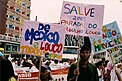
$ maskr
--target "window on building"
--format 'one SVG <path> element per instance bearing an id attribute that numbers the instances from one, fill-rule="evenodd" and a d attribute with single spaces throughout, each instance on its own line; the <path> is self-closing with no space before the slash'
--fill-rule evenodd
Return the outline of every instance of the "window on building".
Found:
<path id="1" fill-rule="evenodd" d="M 14 10 L 14 6 L 12 4 L 9 8 L 9 9 Z"/>
<path id="2" fill-rule="evenodd" d="M 20 23 L 23 23 L 25 21 L 22 19 L 21 18 Z"/>
<path id="3" fill-rule="evenodd" d="M 25 7 L 27 5 L 24 3 L 21 5 Z"/>
<path id="4" fill-rule="evenodd" d="M 10 17 L 12 20 L 13 16 L 14 15 L 9 15 L 9 19 Z"/>
<path id="5" fill-rule="evenodd" d="M 7 36 L 7 33 L 5 33 L 5 36 Z"/>
<path id="6" fill-rule="evenodd" d="M 29 6 L 26 8 L 30 9 L 30 6 Z"/>
<path id="7" fill-rule="evenodd" d="M 23 12 L 21 13 L 25 15 L 25 12 Z"/>
<path id="8" fill-rule="evenodd" d="M 8 34 L 8 36 L 13 37 L 13 35 L 12 34 Z"/>
<path id="9" fill-rule="evenodd" d="M 22 27 L 21 30 L 22 32 Z"/>
<path id="10" fill-rule="evenodd" d="M 20 9 L 17 8 L 16 11 L 18 13 L 22 12 L 20 10 Z"/>
<path id="11" fill-rule="evenodd" d="M 9 5 L 7 5 L 7 10 L 9 7 Z"/>
<path id="12" fill-rule="evenodd" d="M 21 5 L 21 0 L 16 0 L 16 3 L 20 5 Z"/>
<path id="13" fill-rule="evenodd" d="M 15 38 L 19 38 L 19 36 L 15 36 Z"/>
<path id="14" fill-rule="evenodd" d="M 14 52 L 19 50 L 17 48 L 19 47 L 17 45 L 13 45 L 12 48 L 13 53 Z"/>
<path id="15" fill-rule="evenodd" d="M 11 25 L 10 23 L 9 28 L 14 29 L 14 27 L 12 23 Z"/>
<path id="16" fill-rule="evenodd" d="M 5 16 L 8 18 L 8 15 Z"/>
<path id="17" fill-rule="evenodd" d="M 7 27 L 8 27 L 7 23 L 6 26 Z"/>
<path id="18" fill-rule="evenodd" d="M 9 44 L 5 46 L 6 48 L 5 52 L 6 51 L 11 51 L 11 46 L 13 45 L 9 45 Z"/>
<path id="19" fill-rule="evenodd" d="M 9 15 L 9 18 L 13 20 L 14 20 L 14 15 Z"/>
<path id="20" fill-rule="evenodd" d="M 16 21 L 19 21 L 19 18 L 17 16 Z"/>
<path id="21" fill-rule="evenodd" d="M 15 30 L 18 30 L 19 32 L 19 26 L 18 28 L 16 25 Z"/>

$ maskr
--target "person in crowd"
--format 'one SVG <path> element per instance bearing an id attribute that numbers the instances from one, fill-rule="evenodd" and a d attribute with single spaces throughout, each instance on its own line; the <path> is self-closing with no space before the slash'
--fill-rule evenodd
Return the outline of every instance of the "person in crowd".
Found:
<path id="1" fill-rule="evenodd" d="M 39 71 L 39 69 L 40 59 L 42 58 L 37 58 L 35 64 L 34 64 Z"/>
<path id="2" fill-rule="evenodd" d="M 89 63 L 88 59 L 89 59 L 91 53 L 91 49 L 90 48 L 86 46 L 82 46 L 80 50 L 80 61 L 71 65 L 69 69 L 68 76 L 67 77 L 67 81 L 99 81 L 98 75 L 97 68 L 94 64 Z"/>
<path id="3" fill-rule="evenodd" d="M 109 61 L 110 60 L 105 60 L 105 64 L 104 67 L 107 67 L 107 65 Z"/>
<path id="4" fill-rule="evenodd" d="M 118 65 L 114 67 L 115 73 L 117 78 L 115 78 L 119 80 L 117 81 L 122 81 L 122 72 L 121 74 L 122 68 L 122 63 L 119 63 Z M 119 68 L 119 72 L 118 70 Z"/>
<path id="5" fill-rule="evenodd" d="M 54 58 L 54 62 L 55 63 L 51 62 L 50 66 L 52 70 L 55 69 L 60 69 L 61 67 L 60 63 L 59 65 L 59 60 L 55 59 Z"/>
<path id="6" fill-rule="evenodd" d="M 42 81 L 47 81 L 51 80 L 50 77 L 50 72 L 47 70 L 48 69 L 43 66 L 41 66 L 40 79 Z"/>
<path id="7" fill-rule="evenodd" d="M 0 52 L 0 59 L 1 61 L 4 57 L 2 52 Z"/>
<path id="8" fill-rule="evenodd" d="M 51 63 L 48 59 L 45 63 L 45 66 L 44 66 L 49 73 L 48 80 L 52 80 L 53 78 L 52 77 L 50 65 Z"/>
<path id="9" fill-rule="evenodd" d="M 51 71 L 50 65 L 51 63 L 48 59 L 45 63 L 45 68 L 47 68 L 47 70 Z"/>
<path id="10" fill-rule="evenodd" d="M 103 62 L 104 68 L 106 64 L 105 62 L 106 60 L 104 57 L 100 60 Z"/>
<path id="11" fill-rule="evenodd" d="M 122 81 L 122 57 L 119 59 L 120 63 L 115 64 L 111 73 L 111 81 Z"/>
<path id="12" fill-rule="evenodd" d="M 1 76 L 1 80 L 0 81 L 17 81 L 17 77 L 15 76 L 13 67 L 11 62 L 7 59 L 2 59 L 0 62 Z"/>
<path id="13" fill-rule="evenodd" d="M 105 68 L 104 75 L 103 73 L 104 76 L 103 77 L 104 81 L 112 81 L 110 80 L 111 78 L 111 72 L 113 68 L 113 64 L 110 62 L 108 62 L 106 67 Z"/>
<path id="14" fill-rule="evenodd" d="M 122 63 L 122 57 L 120 57 L 119 62 Z"/>
<path id="15" fill-rule="evenodd" d="M 100 61 L 96 63 L 95 64 L 97 68 L 98 73 L 99 81 L 103 81 L 103 70 L 104 68 L 103 63 L 104 62 Z"/>
<path id="16" fill-rule="evenodd" d="M 25 59 L 22 64 L 22 67 L 30 67 L 31 68 L 33 66 L 30 62 L 29 63 L 27 59 Z"/>
<path id="17" fill-rule="evenodd" d="M 76 61 L 76 58 L 71 58 L 70 57 L 69 62 L 70 65 Z"/>
<path id="18" fill-rule="evenodd" d="M 16 57 L 14 57 L 11 61 L 13 66 L 18 66 L 18 62 Z"/>

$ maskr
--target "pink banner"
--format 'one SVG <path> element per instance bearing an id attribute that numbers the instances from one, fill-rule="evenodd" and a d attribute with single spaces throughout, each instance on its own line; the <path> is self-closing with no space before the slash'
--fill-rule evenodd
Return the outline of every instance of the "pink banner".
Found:
<path id="1" fill-rule="evenodd" d="M 41 23 L 33 21 L 28 21 L 27 19 L 24 23 L 24 27 L 23 25 L 22 30 L 21 46 L 20 50 L 22 54 L 30 54 L 44 57 L 48 58 L 57 59 L 61 59 L 62 57 L 64 42 L 65 32 L 65 28 L 62 26 L 57 24 Z"/>
<path id="2" fill-rule="evenodd" d="M 104 6 L 102 5 L 96 5 L 86 4 L 76 3 L 64 1 L 63 3 L 62 10 L 61 14 L 60 23 L 66 27 L 66 30 L 67 34 L 79 35 L 84 36 L 102 36 L 102 28 L 103 22 Z"/>

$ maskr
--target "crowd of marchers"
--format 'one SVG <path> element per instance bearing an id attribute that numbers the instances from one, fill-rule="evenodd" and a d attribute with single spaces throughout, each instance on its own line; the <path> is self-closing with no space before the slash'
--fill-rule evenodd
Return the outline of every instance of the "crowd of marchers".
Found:
<path id="1" fill-rule="evenodd" d="M 0 80 L 3 81 L 17 81 L 18 78 L 16 73 L 15 72 L 15 67 L 19 66 L 24 67 L 29 67 L 29 69 L 33 68 L 37 68 L 39 72 L 39 68 L 41 68 L 40 73 L 40 81 L 55 81 L 52 76 L 51 71 L 51 70 L 58 69 L 62 68 L 69 67 L 69 70 L 67 76 L 67 81 L 122 81 L 122 58 L 119 58 L 119 63 L 113 64 L 110 60 L 106 60 L 105 58 L 100 59 L 98 62 L 94 63 L 89 62 L 89 58 L 91 54 L 91 50 L 86 46 L 82 46 L 80 50 L 79 59 L 73 58 L 74 59 L 69 59 L 69 61 L 65 62 L 54 59 L 53 60 L 49 59 L 43 59 L 41 62 L 40 59 L 42 58 L 38 57 L 35 58 L 29 57 L 30 58 L 24 57 L 22 59 L 20 58 L 9 58 L 11 57 L 5 58 L 1 52 L 0 53 L 0 71 L 1 75 Z M 40 66 L 42 67 L 39 67 Z M 5 76 L 7 77 L 4 77 Z"/>
<path id="2" fill-rule="evenodd" d="M 122 57 L 120 58 L 119 59 L 120 62 L 115 64 L 110 61 L 111 60 L 107 60 L 104 58 L 100 59 L 99 61 L 95 63 L 91 63 L 89 62 L 89 58 L 91 54 L 91 51 L 89 47 L 85 46 L 83 46 L 82 48 L 81 46 L 79 57 L 80 55 L 80 59 L 76 62 L 71 64 L 69 70 L 68 76 L 67 77 L 67 81 L 122 81 Z"/>

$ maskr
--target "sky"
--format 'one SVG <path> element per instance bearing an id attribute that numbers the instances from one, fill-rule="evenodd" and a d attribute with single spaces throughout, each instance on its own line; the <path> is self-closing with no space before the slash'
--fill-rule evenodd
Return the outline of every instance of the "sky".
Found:
<path id="1" fill-rule="evenodd" d="M 62 6 L 63 1 L 67 1 L 80 3 L 89 4 L 100 5 L 104 5 L 104 12 L 103 25 L 110 23 L 114 21 L 117 21 L 118 24 L 121 32 L 122 32 L 122 2 L 119 1 L 121 0 L 31 0 L 31 20 L 33 20 L 34 22 L 36 15 L 37 17 L 37 21 L 42 22 L 54 23 L 58 23 L 60 20 L 60 18 Z"/>

